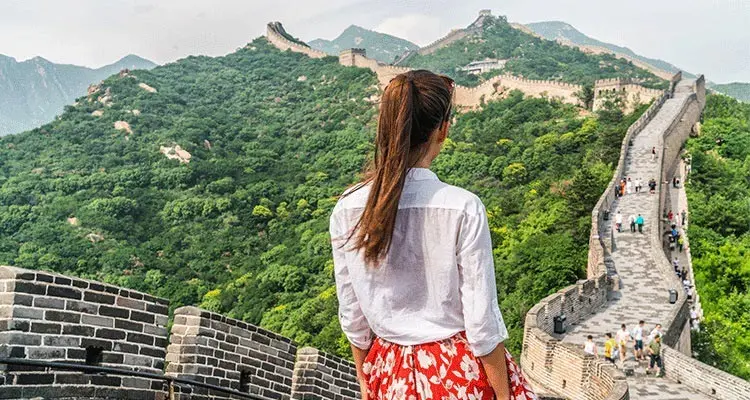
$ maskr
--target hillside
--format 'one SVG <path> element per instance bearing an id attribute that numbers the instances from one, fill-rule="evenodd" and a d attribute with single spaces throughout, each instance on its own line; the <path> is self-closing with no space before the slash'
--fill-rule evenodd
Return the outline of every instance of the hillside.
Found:
<path id="1" fill-rule="evenodd" d="M 744 102 L 750 102 L 750 83 L 740 82 L 731 82 L 733 83 L 721 84 L 709 83 L 708 86 L 711 89 Z"/>
<path id="2" fill-rule="evenodd" d="M 155 67 L 154 63 L 134 55 L 127 56 L 114 63 L 95 69 L 79 66 L 53 63 L 41 57 L 36 57 L 19 63 L 13 58 L 0 55 L 0 136 L 34 128 L 50 121 L 63 111 L 64 106 L 73 102 L 75 98 L 84 94 L 88 85 L 95 83 L 125 68 L 134 69 L 147 69 Z"/>
<path id="3" fill-rule="evenodd" d="M 312 59 L 300 54 L 279 51 L 261 38 L 225 58 L 191 57 L 151 70 L 110 77 L 91 96 L 81 98 L 55 121 L 32 131 L 0 138 L 0 264 L 50 270 L 110 282 L 171 299 L 174 306 L 193 304 L 264 326 L 299 341 L 345 355 L 348 351 L 338 325 L 327 219 L 339 193 L 354 181 L 371 149 L 377 107 L 370 99 L 377 91 L 377 78 L 369 70 L 339 66 L 335 58 Z M 523 314 L 538 300 L 580 278 L 585 270 L 591 209 L 610 178 L 624 132 L 634 118 L 609 108 L 584 119 L 576 107 L 514 92 L 505 100 L 489 103 L 482 109 L 457 116 L 444 152 L 432 168 L 443 179 L 478 193 L 487 206 L 495 249 L 499 294 L 511 335 L 510 346 L 517 351 L 521 344 Z"/>
<path id="4" fill-rule="evenodd" d="M 750 259 L 747 250 L 750 246 L 750 185 L 748 181 L 748 162 L 750 155 L 750 104 L 744 104 L 723 95 L 708 95 L 701 135 L 688 141 L 687 148 L 692 160 L 693 171 L 686 187 L 690 206 L 689 223 L 690 245 L 697 286 L 704 315 L 700 333 L 694 334 L 693 347 L 700 360 L 744 379 L 750 379 Z"/>
<path id="5" fill-rule="evenodd" d="M 390 35 L 366 29 L 355 25 L 351 25 L 336 38 L 334 40 L 316 39 L 308 43 L 311 47 L 325 52 L 331 55 L 338 56 L 340 51 L 351 48 L 365 48 L 369 57 L 385 63 L 391 63 L 398 57 L 409 51 L 417 49 L 417 45 L 406 40 Z"/>
<path id="6" fill-rule="evenodd" d="M 554 41 L 544 40 L 511 26 L 505 17 L 488 17 L 479 31 L 451 43 L 427 55 L 418 54 L 405 61 L 405 66 L 425 68 L 447 74 L 455 78 L 458 83 L 466 85 L 476 85 L 484 79 L 505 72 L 531 79 L 557 80 L 572 83 L 590 85 L 597 79 L 616 78 L 632 78 L 641 82 L 645 86 L 655 88 L 665 88 L 667 82 L 648 71 L 637 67 L 630 62 L 609 54 L 587 54 L 577 49 L 562 45 Z M 456 68 L 487 58 L 508 60 L 503 69 L 486 72 L 482 75 L 471 75 Z"/>
<path id="7" fill-rule="evenodd" d="M 655 68 L 672 74 L 682 70 L 674 65 L 662 60 L 642 56 L 632 51 L 631 49 L 613 44 L 600 41 L 584 34 L 571 25 L 561 21 L 546 21 L 526 24 L 524 25 L 529 28 L 534 32 L 549 40 L 559 40 L 582 46 L 589 46 L 597 48 L 608 49 L 616 54 L 634 58 Z M 683 71 L 683 74 L 687 77 L 692 77 L 692 75 Z"/>

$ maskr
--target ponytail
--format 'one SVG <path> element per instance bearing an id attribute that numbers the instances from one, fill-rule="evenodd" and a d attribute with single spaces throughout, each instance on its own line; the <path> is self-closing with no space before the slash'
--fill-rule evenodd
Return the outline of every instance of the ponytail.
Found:
<path id="1" fill-rule="evenodd" d="M 390 248 L 400 199 L 408 171 L 425 155 L 430 137 L 447 119 L 451 110 L 452 81 L 424 70 L 417 70 L 399 75 L 392 80 L 383 93 L 379 118 L 374 159 L 367 171 L 365 180 L 358 188 L 370 183 L 370 190 L 367 201 L 360 219 L 348 239 L 354 239 L 354 248 L 363 251 L 364 259 L 368 265 L 374 265 L 383 258 Z"/>

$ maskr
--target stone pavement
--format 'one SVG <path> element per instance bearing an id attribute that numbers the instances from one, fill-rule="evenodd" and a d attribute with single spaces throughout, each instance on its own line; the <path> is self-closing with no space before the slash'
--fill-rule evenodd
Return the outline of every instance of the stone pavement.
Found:
<path id="1" fill-rule="evenodd" d="M 640 177 L 644 190 L 640 193 L 627 194 L 615 201 L 611 208 L 611 224 L 602 236 L 614 242 L 611 258 L 607 259 L 608 273 L 619 280 L 619 285 L 603 308 L 588 318 L 570 327 L 562 341 L 582 345 L 589 334 L 593 335 L 599 347 L 599 355 L 603 354 L 604 333 L 611 332 L 613 336 L 623 322 L 631 330 L 637 325 L 639 320 L 645 320 L 647 333 L 658 323 L 662 323 L 674 306 L 668 302 L 668 288 L 661 273 L 657 268 L 653 255 L 662 249 L 652 249 L 649 237 L 653 229 L 658 229 L 657 221 L 661 216 L 658 210 L 659 193 L 649 194 L 647 183 L 652 178 L 658 180 L 658 164 L 661 160 L 652 160 L 651 149 L 658 145 L 660 136 L 669 126 L 691 93 L 692 81 L 683 80 L 678 84 L 674 98 L 667 100 L 651 121 L 634 139 L 626 158 L 624 174 L 635 182 Z M 637 376 L 628 377 L 631 399 L 709 399 L 679 384 L 665 379 Z M 642 214 L 645 221 L 643 233 L 631 233 L 628 222 L 628 216 Z M 616 232 L 614 225 L 618 211 L 623 217 L 623 232 Z M 633 360 L 632 346 L 628 345 L 628 360 Z"/>

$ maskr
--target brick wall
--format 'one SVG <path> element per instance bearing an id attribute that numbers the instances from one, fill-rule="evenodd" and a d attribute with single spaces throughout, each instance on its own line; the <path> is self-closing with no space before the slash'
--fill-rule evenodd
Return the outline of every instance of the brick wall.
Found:
<path id="1" fill-rule="evenodd" d="M 743 400 L 750 399 L 750 382 L 737 377 L 712 367 L 669 347 L 663 347 L 662 354 L 665 370 L 669 377 L 697 391 L 718 399 L 727 400 Z"/>
<path id="2" fill-rule="evenodd" d="M 299 349 L 294 369 L 292 398 L 298 400 L 342 400 L 359 398 L 359 386 L 356 376 L 355 365 L 349 361 L 310 347 Z"/>
<path id="3" fill-rule="evenodd" d="M 290 51 L 304 54 L 312 58 L 323 58 L 328 56 L 326 53 L 298 43 L 293 42 L 284 37 L 279 31 L 275 23 L 270 23 L 267 25 L 266 36 L 267 40 L 276 47 L 283 51 L 290 50 Z M 277 25 L 281 26 L 280 23 Z"/>
<path id="4" fill-rule="evenodd" d="M 246 323 L 194 307 L 180 307 L 175 311 L 167 357 L 167 374 L 174 376 L 225 387 L 244 392 L 248 392 L 269 399 L 289 399 L 291 395 L 292 377 L 297 346 L 289 339 Z M 228 398 L 220 393 L 209 393 L 195 386 L 190 398 Z"/>
<path id="5" fill-rule="evenodd" d="M 105 366 L 160 373 L 163 367 L 167 341 L 168 301 L 145 294 L 96 282 L 43 272 L 10 267 L 0 267 L 0 355 L 4 357 L 76 363 L 88 363 Z M 139 378 L 85 374 L 67 371 L 48 371 L 44 368 L 1 365 L 5 373 L 0 380 L 0 398 L 44 397 L 49 398 L 73 397 L 126 398 L 154 398 L 154 394 L 163 390 L 162 382 Z"/>

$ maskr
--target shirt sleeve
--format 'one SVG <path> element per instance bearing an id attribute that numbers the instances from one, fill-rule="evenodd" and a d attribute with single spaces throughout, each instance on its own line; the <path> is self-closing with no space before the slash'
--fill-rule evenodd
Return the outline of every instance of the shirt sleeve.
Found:
<path id="1" fill-rule="evenodd" d="M 467 340 L 475 356 L 483 356 L 493 351 L 497 345 L 507 339 L 508 333 L 498 306 L 497 292 L 491 238 L 485 208 L 477 198 L 476 212 L 467 212 L 464 216 L 458 237 L 457 250 L 457 258 L 460 277 L 460 289 Z"/>
<path id="2" fill-rule="evenodd" d="M 347 238 L 339 226 L 334 213 L 330 220 L 330 232 L 332 243 L 333 252 L 334 272 L 339 305 L 338 316 L 343 331 L 351 344 L 361 349 L 368 349 L 372 342 L 372 332 L 368 322 L 363 313 L 356 295 L 354 291 L 346 262 L 344 249 L 340 248 Z"/>

